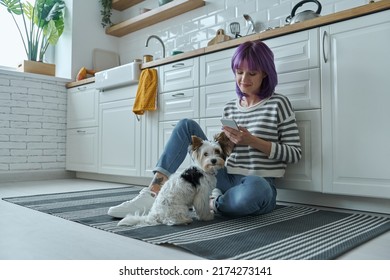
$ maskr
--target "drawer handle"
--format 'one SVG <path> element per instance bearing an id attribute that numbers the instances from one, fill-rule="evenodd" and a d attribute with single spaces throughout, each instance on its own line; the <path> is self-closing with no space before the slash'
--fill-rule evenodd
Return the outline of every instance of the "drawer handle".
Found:
<path id="1" fill-rule="evenodd" d="M 328 58 L 325 53 L 325 40 L 327 36 L 327 31 L 324 31 L 322 41 L 323 46 L 322 44 L 323 50 L 323 58 L 325 63 L 329 62 L 328 61 Z"/>
<path id="2" fill-rule="evenodd" d="M 171 97 L 181 97 L 186 95 L 183 93 L 176 93 L 171 95 L 173 96 Z"/>
<path id="3" fill-rule="evenodd" d="M 178 68 L 183 67 L 186 65 L 183 63 L 177 63 L 173 65 L 172 64 L 172 68 Z"/>
<path id="4" fill-rule="evenodd" d="M 78 130 L 75 132 L 82 134 L 80 133 L 84 134 L 87 132 L 84 130 Z"/>
<path id="5" fill-rule="evenodd" d="M 88 88 L 85 86 L 80 87 L 76 88 L 80 91 L 84 91 Z"/>

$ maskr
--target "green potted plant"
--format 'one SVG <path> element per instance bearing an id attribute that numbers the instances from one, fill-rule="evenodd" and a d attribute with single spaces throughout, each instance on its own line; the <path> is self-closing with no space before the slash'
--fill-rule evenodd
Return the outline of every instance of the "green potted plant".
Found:
<path id="1" fill-rule="evenodd" d="M 28 61 L 34 61 L 43 62 L 43 59 L 49 45 L 55 45 L 62 34 L 64 29 L 64 18 L 65 2 L 61 0 L 36 0 L 33 6 L 29 1 L 13 0 L 0 0 L 0 4 L 5 7 L 12 17 L 16 25 L 24 46 Z M 18 23 L 17 17 L 22 17 L 23 24 Z M 54 69 L 54 73 L 43 73 L 41 74 L 55 75 L 55 67 Z M 26 60 L 21 67 L 25 68 Z M 33 72 L 26 69 L 22 69 L 27 72 Z"/>
<path id="2" fill-rule="evenodd" d="M 111 22 L 111 18 L 112 12 L 111 13 L 112 7 L 112 0 L 99 0 L 101 7 L 101 17 L 102 15 L 101 23 L 104 29 L 107 26 L 111 26 L 114 24 Z"/>

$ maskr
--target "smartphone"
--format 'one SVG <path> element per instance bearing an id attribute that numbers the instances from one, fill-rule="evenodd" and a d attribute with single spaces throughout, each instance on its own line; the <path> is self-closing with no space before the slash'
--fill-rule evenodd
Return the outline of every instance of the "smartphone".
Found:
<path id="1" fill-rule="evenodd" d="M 239 130 L 239 128 L 237 124 L 234 119 L 232 119 L 222 118 L 221 121 L 222 125 L 225 126 L 238 130 Z"/>

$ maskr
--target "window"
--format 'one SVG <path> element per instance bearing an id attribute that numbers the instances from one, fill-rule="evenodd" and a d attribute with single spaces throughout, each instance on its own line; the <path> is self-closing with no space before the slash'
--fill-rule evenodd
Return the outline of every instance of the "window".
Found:
<path id="1" fill-rule="evenodd" d="M 23 45 L 19 32 L 11 15 L 6 9 L 3 5 L 0 5 L 0 36 L 1 40 L 0 49 L 0 66 L 15 68 L 20 64 L 22 60 L 27 59 L 27 57 Z M 15 16 L 15 19 L 19 21 L 19 26 L 24 28 L 23 22 L 21 16 Z M 35 0 L 28 0 L 31 4 L 35 4 Z M 21 31 L 23 35 L 25 32 L 23 28 Z"/>

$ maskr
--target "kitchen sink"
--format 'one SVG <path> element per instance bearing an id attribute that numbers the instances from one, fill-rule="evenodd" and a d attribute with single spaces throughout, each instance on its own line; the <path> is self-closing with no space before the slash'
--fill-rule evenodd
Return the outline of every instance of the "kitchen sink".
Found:
<path id="1" fill-rule="evenodd" d="M 119 66 L 98 72 L 95 75 L 95 84 L 96 88 L 101 90 L 104 89 L 114 88 L 128 85 L 137 84 L 139 81 L 140 72 L 141 72 L 140 68 L 141 62 L 132 62 L 127 64 Z"/>

